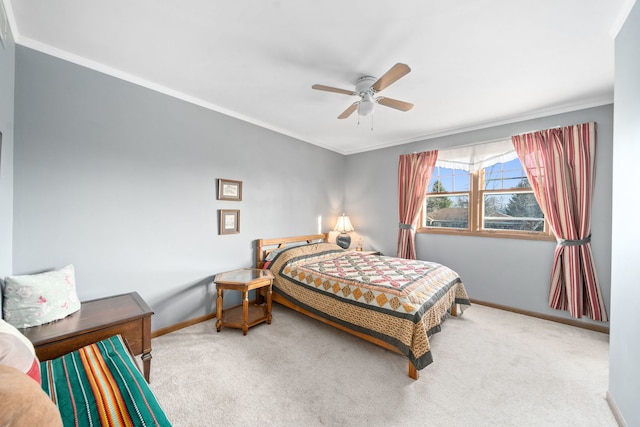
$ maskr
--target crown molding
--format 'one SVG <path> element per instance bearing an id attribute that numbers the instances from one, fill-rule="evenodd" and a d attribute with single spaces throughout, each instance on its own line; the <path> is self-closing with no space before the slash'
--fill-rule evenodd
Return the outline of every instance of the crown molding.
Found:
<path id="1" fill-rule="evenodd" d="M 624 4 L 623 4 L 615 21 L 609 32 L 612 39 L 615 39 L 622 28 L 628 17 L 636 2 L 636 0 L 626 0 Z"/>

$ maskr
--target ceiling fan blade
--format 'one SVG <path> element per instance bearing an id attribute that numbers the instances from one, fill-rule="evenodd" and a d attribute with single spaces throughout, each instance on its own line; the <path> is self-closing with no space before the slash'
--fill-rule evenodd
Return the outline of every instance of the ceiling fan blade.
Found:
<path id="1" fill-rule="evenodd" d="M 346 109 L 343 113 L 338 116 L 338 119 L 345 119 L 347 118 L 357 109 L 359 102 L 354 102 L 353 104 Z"/>
<path id="2" fill-rule="evenodd" d="M 343 94 L 348 95 L 358 95 L 353 91 L 351 91 L 333 87 L 323 85 L 315 84 L 312 87 L 312 89 L 325 91 Z"/>
<path id="3" fill-rule="evenodd" d="M 409 73 L 411 70 L 409 66 L 405 64 L 401 63 L 397 63 L 376 81 L 372 86 L 373 90 L 377 92 L 381 91 L 395 82 L 402 77 Z"/>
<path id="4" fill-rule="evenodd" d="M 382 97 L 375 99 L 379 104 L 396 109 L 403 111 L 408 111 L 413 108 L 414 104 L 390 98 Z"/>

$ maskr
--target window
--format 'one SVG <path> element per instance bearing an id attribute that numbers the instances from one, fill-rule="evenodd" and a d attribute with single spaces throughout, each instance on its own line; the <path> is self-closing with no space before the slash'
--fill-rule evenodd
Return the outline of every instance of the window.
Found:
<path id="1" fill-rule="evenodd" d="M 447 161 L 447 151 L 443 152 L 443 161 L 439 158 L 432 173 L 422 211 L 419 232 L 443 233 L 533 239 L 552 239 L 543 214 L 536 200 L 521 163 L 512 148 L 508 148 L 510 152 L 507 156 L 495 157 L 500 161 L 491 161 L 475 162 L 476 167 L 454 161 Z"/>
<path id="2" fill-rule="evenodd" d="M 436 166 L 433 171 L 431 180 L 428 186 L 428 191 L 423 208 L 423 226 L 428 227 L 461 229 L 465 230 L 469 229 L 469 208 L 471 176 L 469 172 L 458 169 L 445 168 Z"/>
<path id="3" fill-rule="evenodd" d="M 482 230 L 506 230 L 530 232 L 545 232 L 545 222 L 543 213 L 536 200 L 525 173 L 518 158 L 505 163 L 498 163 L 481 171 L 481 185 L 480 196 L 482 204 Z"/>

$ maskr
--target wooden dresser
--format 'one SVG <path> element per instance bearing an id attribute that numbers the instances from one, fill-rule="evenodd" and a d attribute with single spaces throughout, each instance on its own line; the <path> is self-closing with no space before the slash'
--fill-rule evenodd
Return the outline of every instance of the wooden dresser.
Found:
<path id="1" fill-rule="evenodd" d="M 151 316 L 153 312 L 136 291 L 126 294 L 119 295 L 83 302 L 79 311 L 63 319 L 50 323 L 20 330 L 34 345 L 37 356 L 41 361 L 53 359 L 92 343 L 120 334 L 128 345 L 134 355 L 142 355 L 144 377 L 149 382 L 151 355 Z"/>

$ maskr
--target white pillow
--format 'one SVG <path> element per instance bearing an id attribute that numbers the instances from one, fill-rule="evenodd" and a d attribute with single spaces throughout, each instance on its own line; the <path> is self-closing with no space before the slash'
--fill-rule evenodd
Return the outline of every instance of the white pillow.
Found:
<path id="1" fill-rule="evenodd" d="M 0 319 L 0 365 L 5 365 L 13 367 L 27 374 L 39 383 L 41 382 L 39 361 L 36 356 L 34 348 L 31 342 L 13 326 Z"/>
<path id="2" fill-rule="evenodd" d="M 73 264 L 58 270 L 30 275 L 10 276 L 5 279 L 3 289 L 3 317 L 9 323 L 18 328 L 35 326 L 61 319 L 79 310 L 80 302 L 76 293 L 75 277 Z"/>

